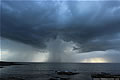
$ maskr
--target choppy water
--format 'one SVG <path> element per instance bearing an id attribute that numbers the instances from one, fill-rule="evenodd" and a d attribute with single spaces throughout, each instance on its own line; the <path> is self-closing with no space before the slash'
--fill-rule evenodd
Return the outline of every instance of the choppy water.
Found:
<path id="1" fill-rule="evenodd" d="M 10 77 L 10 76 L 14 77 L 18 77 L 22 78 L 26 80 L 49 80 L 50 77 L 58 76 L 60 75 L 56 75 L 55 72 L 57 70 L 62 71 L 66 70 L 71 71 L 77 71 L 81 74 L 68 76 L 64 76 L 62 77 L 67 77 L 72 78 L 69 80 L 91 80 L 91 74 L 95 72 L 106 72 L 113 73 L 115 74 L 120 73 L 120 63 L 118 64 L 119 63 L 100 64 L 89 64 L 85 63 L 87 64 L 79 63 L 25 63 L 22 65 L 17 65 L 7 66 L 4 68 L 0 68 L 0 77 Z"/>

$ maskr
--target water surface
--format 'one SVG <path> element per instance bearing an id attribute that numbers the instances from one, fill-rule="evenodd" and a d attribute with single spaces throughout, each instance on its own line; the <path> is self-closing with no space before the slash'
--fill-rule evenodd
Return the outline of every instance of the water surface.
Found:
<path id="1" fill-rule="evenodd" d="M 92 64 L 84 63 L 23 63 L 23 65 L 17 65 L 5 66 L 4 68 L 0 68 L 0 76 L 1 78 L 12 77 L 19 77 L 24 79 L 25 80 L 49 80 L 49 78 L 54 77 L 69 77 L 70 79 L 71 80 L 91 80 L 91 74 L 94 73 L 106 72 L 109 73 L 120 74 L 120 63 L 102 63 L 100 64 L 96 63 Z M 68 76 L 70 75 L 64 75 L 60 76 L 55 73 L 55 71 L 67 71 L 65 70 L 70 71 L 76 71 L 80 73 L 80 74 L 74 75 Z"/>

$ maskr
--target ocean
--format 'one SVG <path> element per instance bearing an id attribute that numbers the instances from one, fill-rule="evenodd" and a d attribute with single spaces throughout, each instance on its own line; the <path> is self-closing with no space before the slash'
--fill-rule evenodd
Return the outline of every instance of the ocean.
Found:
<path id="1" fill-rule="evenodd" d="M 52 77 L 67 77 L 71 80 L 92 80 L 91 75 L 91 74 L 95 73 L 99 73 L 103 72 L 115 74 L 120 74 L 120 63 L 22 63 L 21 65 L 17 65 L 5 66 L 4 68 L 0 68 L 0 79 L 5 80 L 48 80 Z M 54 72 L 57 71 L 75 71 L 79 72 L 79 74 L 73 75 L 58 75 Z M 8 79 L 9 78 L 11 77 L 16 77 L 17 79 L 13 78 L 15 79 Z M 6 77 L 7 79 L 5 79 Z"/>

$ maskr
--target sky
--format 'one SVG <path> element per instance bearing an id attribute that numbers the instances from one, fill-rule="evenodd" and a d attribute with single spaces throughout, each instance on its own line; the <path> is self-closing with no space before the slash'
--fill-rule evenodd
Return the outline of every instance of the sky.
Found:
<path id="1" fill-rule="evenodd" d="M 89 63 L 119 63 L 120 61 L 120 0 L 86 0 L 32 0 L 2 0 L 1 4 L 1 25 L 0 46 L 1 44 L 0 53 L 0 60 L 3 61 L 7 61 L 28 62 L 75 62 L 80 63 L 78 62 Z"/>

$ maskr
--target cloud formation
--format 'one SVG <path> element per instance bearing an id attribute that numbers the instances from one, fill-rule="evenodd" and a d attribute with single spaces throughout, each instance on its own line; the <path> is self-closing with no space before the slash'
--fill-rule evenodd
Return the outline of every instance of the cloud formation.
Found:
<path id="1" fill-rule="evenodd" d="M 120 48 L 120 2 L 119 0 L 113 1 L 58 1 L 49 1 L 44 1 L 2 1 L 1 5 L 2 5 L 1 19 L 2 18 L 1 24 L 2 22 L 1 31 L 1 37 L 2 37 L 32 46 L 41 49 L 47 49 L 49 45 L 45 43 L 50 42 L 51 38 L 54 41 L 56 41 L 58 36 L 59 36 L 60 40 L 64 40 L 66 42 L 71 42 L 71 41 L 76 44 L 75 48 L 73 45 L 73 50 L 76 50 L 80 52 L 78 53 L 83 53 L 95 51 L 104 51 L 113 49 L 114 50 L 119 50 Z"/>

